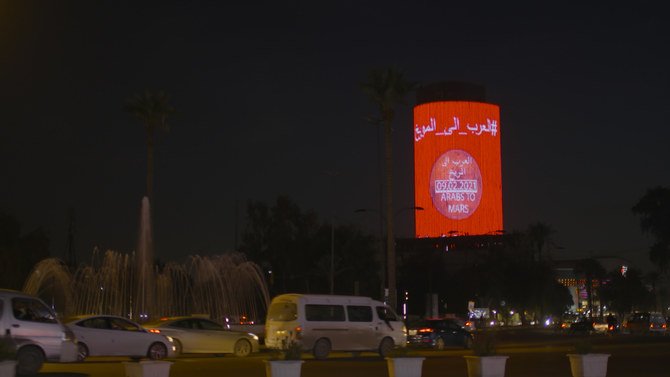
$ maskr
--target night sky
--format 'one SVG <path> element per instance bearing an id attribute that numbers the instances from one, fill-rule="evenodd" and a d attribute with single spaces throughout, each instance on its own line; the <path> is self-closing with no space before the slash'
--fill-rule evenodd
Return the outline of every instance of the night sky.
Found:
<path id="1" fill-rule="evenodd" d="M 155 157 L 155 238 L 157 255 L 166 260 L 179 260 L 188 255 L 219 253 L 235 249 L 235 224 L 243 227 L 245 202 L 250 199 L 271 202 L 281 194 L 337 223 L 356 223 L 376 233 L 378 222 L 375 212 L 354 213 L 355 208 L 379 208 L 378 130 L 365 120 L 377 111 L 358 87 L 371 68 L 397 66 L 413 81 L 423 84 L 453 80 L 485 85 L 488 101 L 500 105 L 505 229 L 511 231 L 541 220 L 555 228 L 556 258 L 615 254 L 646 266 L 649 238 L 641 234 L 637 218 L 630 209 L 649 187 L 670 185 L 670 77 L 670 33 L 664 12 L 650 1 L 628 6 L 542 4 L 540 8 L 496 2 L 492 6 L 450 5 L 444 1 L 399 2 L 323 1 L 246 2 L 244 6 L 222 1 L 145 2 L 93 1 L 0 1 L 0 207 L 18 216 L 26 232 L 43 225 L 52 240 L 51 255 L 64 256 L 70 206 L 76 211 L 76 247 L 81 260 L 87 260 L 93 247 L 129 252 L 135 248 L 141 199 L 145 189 L 145 142 L 143 126 L 122 110 L 126 98 L 147 88 L 165 90 L 178 111 L 167 134 L 159 134 Z M 406 106 L 399 108 L 394 128 L 395 202 L 398 209 L 413 205 L 412 107 L 416 99 L 411 95 Z M 397 217 L 396 234 L 409 237 L 414 229 L 409 211 Z"/>

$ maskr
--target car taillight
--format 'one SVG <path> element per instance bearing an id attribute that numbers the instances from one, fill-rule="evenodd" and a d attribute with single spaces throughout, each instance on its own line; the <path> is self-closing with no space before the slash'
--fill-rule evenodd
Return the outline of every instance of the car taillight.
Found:
<path id="1" fill-rule="evenodd" d="M 301 326 L 297 326 L 295 329 L 295 338 L 297 339 L 301 339 L 302 337 L 302 328 Z"/>
<path id="2" fill-rule="evenodd" d="M 155 328 L 150 328 L 152 329 L 148 329 L 148 332 L 158 334 L 162 333 L 161 332 L 160 330 Z"/>
<path id="3" fill-rule="evenodd" d="M 418 333 L 432 333 L 433 331 L 433 329 L 429 328 L 420 328 L 422 329 L 418 329 Z"/>

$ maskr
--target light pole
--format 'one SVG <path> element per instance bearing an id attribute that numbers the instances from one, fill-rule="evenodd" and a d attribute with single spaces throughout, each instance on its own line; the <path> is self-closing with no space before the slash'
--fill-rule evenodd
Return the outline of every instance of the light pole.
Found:
<path id="1" fill-rule="evenodd" d="M 334 294 L 334 235 L 335 231 L 334 222 L 334 217 L 332 217 L 331 222 L 331 244 L 330 265 L 330 295 Z"/>
<path id="2" fill-rule="evenodd" d="M 353 211 L 357 213 L 373 212 L 378 214 L 380 219 L 380 257 L 384 260 L 381 276 L 384 301 L 388 303 L 390 290 L 396 290 L 395 286 L 391 287 L 390 284 L 395 285 L 396 280 L 395 277 L 396 270 L 394 261 L 392 261 L 392 269 L 387 256 L 385 256 L 383 244 L 384 235 L 383 222 L 384 214 L 379 209 L 365 208 L 360 208 Z M 408 210 L 417 211 L 424 210 L 424 208 L 419 206 L 413 206 L 409 207 L 403 207 L 393 212 L 394 218 L 401 213 Z M 387 242 L 395 242 L 395 239 L 387 239 Z M 395 293 L 390 296 L 396 297 Z M 392 301 L 391 305 L 396 305 Z M 388 231 L 386 233 L 388 236 Z"/>

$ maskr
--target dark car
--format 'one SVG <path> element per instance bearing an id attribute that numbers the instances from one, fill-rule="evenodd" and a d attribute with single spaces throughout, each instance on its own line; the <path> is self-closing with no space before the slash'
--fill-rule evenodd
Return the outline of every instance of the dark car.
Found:
<path id="1" fill-rule="evenodd" d="M 457 322 L 451 319 L 432 319 L 430 320 L 422 320 L 412 324 L 408 328 L 408 342 L 409 346 L 429 347 L 440 350 L 448 346 L 453 346 L 467 348 L 472 348 L 473 337 L 472 333 L 465 329 Z"/>
<path id="2" fill-rule="evenodd" d="M 575 322 L 570 325 L 570 332 L 573 333 L 589 334 L 596 331 L 594 327 L 595 323 L 592 319 L 586 318 L 582 318 Z"/>

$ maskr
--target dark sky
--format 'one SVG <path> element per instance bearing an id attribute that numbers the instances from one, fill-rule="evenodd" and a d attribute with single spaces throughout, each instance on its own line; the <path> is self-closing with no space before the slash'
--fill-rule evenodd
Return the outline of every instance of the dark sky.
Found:
<path id="1" fill-rule="evenodd" d="M 532 222 L 543 221 L 557 230 L 553 238 L 564 256 L 614 255 L 645 262 L 649 239 L 642 235 L 631 208 L 650 186 L 670 185 L 669 27 L 664 12 L 650 1 L 628 6 L 566 5 L 516 6 L 503 2 L 451 5 L 444 1 L 351 1 L 224 2 L 174 1 L 149 2 L 89 1 L 0 1 L 0 206 L 16 214 L 27 231 L 42 225 L 52 238 L 52 255 L 64 255 L 70 206 L 76 210 L 77 250 L 85 260 L 95 245 L 104 250 L 133 251 L 137 236 L 140 204 L 145 187 L 145 148 L 143 127 L 121 109 L 127 97 L 146 88 L 167 90 L 180 114 L 171 119 L 171 133 L 160 135 L 155 156 L 155 240 L 159 257 L 177 260 L 188 255 L 218 253 L 234 249 L 235 209 L 238 202 L 241 227 L 247 199 L 271 202 L 280 194 L 287 194 L 301 206 L 341 223 L 352 222 L 375 231 L 378 223 L 374 213 L 353 213 L 356 208 L 378 208 L 377 130 L 364 120 L 376 110 L 358 88 L 371 68 L 397 66 L 421 85 L 450 79 L 486 85 L 488 101 L 500 105 L 505 230 L 525 229 Z M 395 125 L 395 202 L 398 209 L 413 205 L 411 96 L 405 107 L 399 109 Z M 413 230 L 409 212 L 397 218 L 396 233 L 408 237 Z"/>

